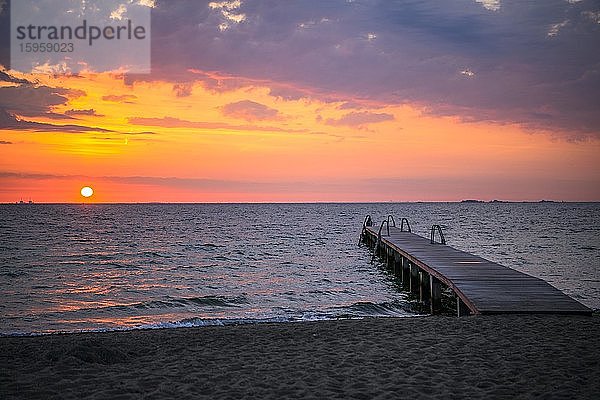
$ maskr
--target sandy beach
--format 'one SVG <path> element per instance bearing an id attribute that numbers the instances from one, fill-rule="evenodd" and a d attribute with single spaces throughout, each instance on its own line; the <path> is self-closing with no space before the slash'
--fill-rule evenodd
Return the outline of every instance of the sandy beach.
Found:
<path id="1" fill-rule="evenodd" d="M 174 329 L 0 338 L 0 399 L 62 398 L 121 399 L 198 398 L 224 399 L 247 398 L 353 398 L 357 399 L 426 398 L 452 399 L 467 398 L 494 398 L 593 399 L 600 393 L 600 319 L 597 314 L 592 317 L 515 315 L 504 316 L 389 318 L 277 324 L 265 324 Z"/>

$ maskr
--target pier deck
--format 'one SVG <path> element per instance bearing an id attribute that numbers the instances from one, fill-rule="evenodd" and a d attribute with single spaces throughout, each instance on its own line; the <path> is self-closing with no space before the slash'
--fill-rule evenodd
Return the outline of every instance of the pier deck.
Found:
<path id="1" fill-rule="evenodd" d="M 542 313 L 563 314 L 579 314 L 590 315 L 592 311 L 588 308 L 542 280 L 477 256 L 445 245 L 390 225 L 388 234 L 387 226 L 379 237 L 380 228 L 364 225 L 362 240 L 375 247 L 374 251 L 385 257 L 388 262 L 401 276 L 403 281 L 409 280 L 411 291 L 420 293 L 420 299 L 431 303 L 431 313 L 435 312 L 439 296 L 439 284 L 441 283 L 452 289 L 457 296 L 458 314 Z"/>

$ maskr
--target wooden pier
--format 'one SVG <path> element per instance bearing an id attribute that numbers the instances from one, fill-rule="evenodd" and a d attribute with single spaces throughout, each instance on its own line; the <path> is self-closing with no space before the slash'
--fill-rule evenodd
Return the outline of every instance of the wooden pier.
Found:
<path id="1" fill-rule="evenodd" d="M 472 254 L 447 246 L 442 230 L 437 224 L 432 227 L 429 239 L 412 233 L 407 219 L 403 218 L 399 228 L 391 215 L 377 227 L 373 226 L 371 217 L 367 216 L 363 224 L 360 241 L 369 245 L 373 250 L 373 257 L 379 256 L 402 282 L 404 287 L 416 295 L 422 303 L 428 305 L 431 313 L 440 311 L 442 288 L 450 288 L 456 297 L 457 315 L 480 314 L 537 313 L 591 315 L 592 310 L 566 295 L 543 280 L 501 265 Z"/>

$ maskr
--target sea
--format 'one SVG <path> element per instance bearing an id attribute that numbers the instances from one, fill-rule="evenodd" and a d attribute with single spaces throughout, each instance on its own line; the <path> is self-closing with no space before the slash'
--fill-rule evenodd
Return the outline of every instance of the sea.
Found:
<path id="1" fill-rule="evenodd" d="M 448 245 L 483 257 L 542 279 L 594 310 L 600 309 L 600 203 L 539 202 L 535 203 L 460 202 L 456 203 L 367 203 L 263 204 L 0 204 L 0 335 L 31 335 L 67 332 L 100 331 L 272 322 L 288 322 L 371 317 L 413 317 L 421 315 L 411 298 L 379 261 L 372 262 L 369 249 L 357 243 L 365 215 L 371 215 L 376 224 L 392 214 L 398 222 L 403 217 L 409 219 L 413 232 L 427 237 L 432 224 L 442 225 Z"/>

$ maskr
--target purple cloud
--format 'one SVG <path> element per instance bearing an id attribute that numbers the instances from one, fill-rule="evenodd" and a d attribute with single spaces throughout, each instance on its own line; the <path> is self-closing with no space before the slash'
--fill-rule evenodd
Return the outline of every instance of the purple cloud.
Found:
<path id="1" fill-rule="evenodd" d="M 100 117 L 105 115 L 97 114 L 94 109 L 78 109 L 80 110 L 74 109 L 72 109 L 70 110 L 65 111 L 65 115 L 70 116 L 77 116 L 81 115 L 88 116 L 96 116 Z"/>
<path id="2" fill-rule="evenodd" d="M 271 120 L 279 118 L 279 113 L 277 110 L 256 102 L 248 100 L 243 100 L 236 102 L 227 104 L 222 107 L 222 113 L 227 116 L 244 120 L 249 121 Z"/>
<path id="3" fill-rule="evenodd" d="M 280 82 L 285 86 L 272 89 L 272 95 L 298 99 L 305 93 L 284 91 L 286 85 L 337 98 L 355 98 L 400 104 L 414 102 L 439 115 L 458 115 L 466 119 L 518 123 L 534 128 L 567 130 L 577 135 L 600 135 L 600 114 L 597 108 L 597 95 L 600 91 L 600 53 L 596 51 L 600 33 L 600 24 L 596 24 L 597 5 L 592 1 L 569 2 L 562 0 L 550 0 L 535 3 L 509 0 L 499 2 L 459 0 L 448 2 L 402 0 L 398 1 L 349 2 L 345 0 L 289 2 L 262 0 L 243 2 L 236 9 L 236 15 L 244 15 L 244 20 L 228 22 L 227 30 L 219 27 L 224 22 L 221 10 L 209 7 L 207 2 L 199 3 L 186 0 L 162 2 L 153 11 L 153 69 L 157 78 L 173 81 L 177 71 L 193 69 L 244 77 L 259 82 Z M 228 89 L 240 82 L 215 80 L 212 84 L 216 90 Z M 570 20 L 553 35 L 547 35 L 554 25 Z M 197 77 L 211 87 L 210 78 Z"/>
<path id="4" fill-rule="evenodd" d="M 192 84 L 188 83 L 182 83 L 180 84 L 176 84 L 173 86 L 173 90 L 175 93 L 177 97 L 187 97 L 191 95 L 192 93 L 192 88 L 193 90 Z"/>
<path id="5" fill-rule="evenodd" d="M 31 84 L 33 83 L 25 79 L 17 78 L 9 74 L 5 71 L 4 70 L 0 70 L 0 81 L 1 81 L 20 84 Z"/>
<path id="6" fill-rule="evenodd" d="M 0 129 L 45 132 L 77 133 L 94 132 L 113 132 L 113 131 L 102 128 L 68 124 L 69 125 L 58 125 L 47 123 L 34 122 L 18 118 L 5 110 L 0 108 Z"/>
<path id="7" fill-rule="evenodd" d="M 352 112 L 345 115 L 338 119 L 327 119 L 325 124 L 336 126 L 347 126 L 354 127 L 366 125 L 368 124 L 394 120 L 394 116 L 390 114 L 386 113 L 374 113 L 365 111 L 363 112 Z"/>
<path id="8" fill-rule="evenodd" d="M 34 117 L 39 116 L 58 117 L 51 112 L 52 107 L 66 103 L 69 98 L 73 98 L 84 95 L 84 92 L 62 88 L 55 88 L 44 86 L 37 86 L 26 84 L 16 86 L 4 87 L 0 88 L 0 109 L 4 109 L 19 115 Z"/>

